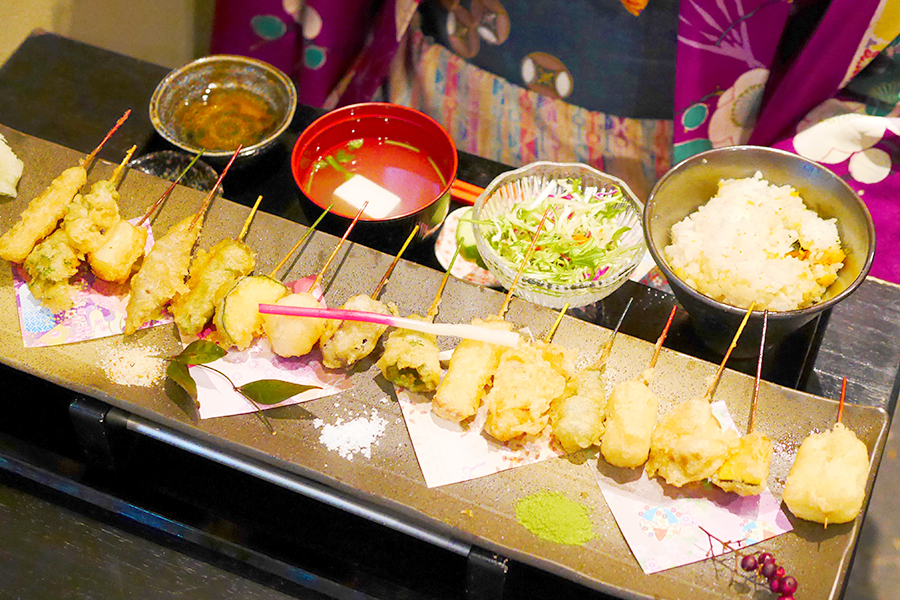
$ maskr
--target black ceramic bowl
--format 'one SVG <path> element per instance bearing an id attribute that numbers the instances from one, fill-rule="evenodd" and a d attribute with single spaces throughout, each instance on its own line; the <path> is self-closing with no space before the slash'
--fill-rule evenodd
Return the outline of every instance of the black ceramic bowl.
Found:
<path id="1" fill-rule="evenodd" d="M 193 155 L 204 149 L 204 158 L 215 164 L 231 157 L 238 143 L 226 148 L 201 147 L 192 136 L 198 134 L 187 123 L 195 123 L 183 109 L 189 104 L 200 106 L 211 100 L 211 93 L 225 91 L 241 95 L 241 98 L 230 97 L 229 104 L 220 106 L 215 112 L 216 116 L 203 121 L 203 127 L 214 132 L 210 134 L 214 139 L 242 139 L 240 158 L 257 156 L 272 146 L 291 123 L 297 104 L 297 93 L 294 84 L 283 72 L 266 62 L 246 57 L 230 55 L 213 55 L 198 59 L 170 72 L 158 85 L 150 99 L 149 114 L 153 126 L 162 137 L 175 146 Z M 263 105 L 270 111 L 271 122 L 262 130 L 257 129 L 265 120 L 258 116 Z M 237 111 L 234 103 L 242 99 L 247 102 L 245 108 Z"/>
<path id="2" fill-rule="evenodd" d="M 859 287 L 871 268 L 875 249 L 875 233 L 872 219 L 865 205 L 852 189 L 829 169 L 795 154 L 767 147 L 735 146 L 707 151 L 690 157 L 669 170 L 654 186 L 645 205 L 643 223 L 646 242 L 653 258 L 667 279 L 677 299 L 690 316 L 690 323 L 695 332 L 712 351 L 724 355 L 747 310 L 711 298 L 692 288 L 676 275 L 665 259 L 664 248 L 670 244 L 672 227 L 714 196 L 722 179 L 752 177 L 758 170 L 771 184 L 791 185 L 800 195 L 806 205 L 825 219 L 835 218 L 846 259 L 836 281 L 829 286 L 823 299 L 814 305 L 796 310 L 769 312 L 766 342 L 767 346 L 778 344 L 795 331 L 845 299 Z M 734 352 L 734 357 L 749 357 L 759 352 L 763 312 L 754 310 Z"/>

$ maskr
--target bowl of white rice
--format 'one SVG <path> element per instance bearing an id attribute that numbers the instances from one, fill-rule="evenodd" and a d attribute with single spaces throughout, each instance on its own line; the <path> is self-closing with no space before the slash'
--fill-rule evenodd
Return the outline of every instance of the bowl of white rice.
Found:
<path id="1" fill-rule="evenodd" d="M 869 212 L 854 190 L 827 168 L 792 153 L 766 147 L 736 146 L 702 152 L 676 165 L 657 182 L 645 204 L 643 226 L 648 248 L 688 315 L 694 332 L 713 350 L 723 355 L 751 303 L 755 307 L 734 356 L 749 356 L 758 352 L 763 310 L 769 311 L 766 345 L 775 345 L 848 296 L 863 282 L 871 266 L 875 248 L 874 226 Z"/>

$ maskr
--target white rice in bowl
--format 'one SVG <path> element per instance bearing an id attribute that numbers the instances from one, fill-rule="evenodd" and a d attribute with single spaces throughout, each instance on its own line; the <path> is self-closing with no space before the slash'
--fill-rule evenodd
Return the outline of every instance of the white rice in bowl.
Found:
<path id="1" fill-rule="evenodd" d="M 807 307 L 821 300 L 828 286 L 835 281 L 844 259 L 835 219 L 823 219 L 805 205 L 797 192 L 789 185 L 778 186 L 767 182 L 759 171 L 751 178 L 720 180 L 717 194 L 707 203 L 672 227 L 672 243 L 663 250 L 669 266 L 687 285 L 716 300 L 744 308 L 756 301 L 756 309 L 784 311 Z"/>

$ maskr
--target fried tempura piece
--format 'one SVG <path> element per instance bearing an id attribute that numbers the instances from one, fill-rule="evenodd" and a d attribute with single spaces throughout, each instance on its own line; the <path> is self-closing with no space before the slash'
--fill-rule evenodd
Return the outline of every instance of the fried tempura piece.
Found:
<path id="1" fill-rule="evenodd" d="M 270 314 L 263 314 L 262 318 L 264 331 L 275 353 L 283 357 L 305 356 L 314 347 L 324 331 L 325 323 L 324 319 Z M 275 304 L 281 306 L 288 306 L 314 308 L 321 308 L 321 305 L 311 293 L 307 292 L 289 294 L 278 300 Z"/>
<path id="2" fill-rule="evenodd" d="M 195 216 L 190 215 L 169 229 L 165 235 L 158 239 L 131 280 L 131 293 L 128 303 L 124 330 L 126 335 L 132 334 L 147 321 L 160 315 L 161 309 L 178 293 L 184 293 L 187 289 L 184 281 L 188 271 L 193 247 L 197 240 L 201 229 L 200 224 L 194 224 Z"/>
<path id="3" fill-rule="evenodd" d="M 602 455 L 610 465 L 625 468 L 633 468 L 641 466 L 647 461 L 650 450 L 652 435 L 657 422 L 658 398 L 649 388 L 648 382 L 652 376 L 652 369 L 647 369 L 641 378 L 620 383 L 613 388 L 606 411 L 606 430 L 600 445 Z"/>
<path id="4" fill-rule="evenodd" d="M 255 338 L 264 335 L 263 316 L 258 310 L 258 304 L 273 304 L 290 293 L 287 287 L 279 281 L 264 275 L 252 275 L 240 279 L 217 301 L 213 321 L 222 346 L 228 348 L 235 346 L 240 350 L 244 350 L 250 346 Z"/>
<path id="5" fill-rule="evenodd" d="M 100 246 L 86 256 L 93 272 L 97 277 L 105 281 L 116 283 L 123 283 L 128 280 L 135 269 L 139 260 L 143 257 L 148 235 L 147 228 L 140 226 L 136 226 L 121 218 L 109 229 L 104 233 Z"/>
<path id="6" fill-rule="evenodd" d="M 416 392 L 427 392 L 434 391 L 440 383 L 441 371 L 435 335 L 404 329 L 396 329 L 389 334 L 384 345 L 384 352 L 376 363 L 383 375 L 388 381 L 400 387 Z M 417 315 L 409 315 L 411 319 L 425 320 Z"/>
<path id="7" fill-rule="evenodd" d="M 38 242 L 53 232 L 59 222 L 65 215 L 66 208 L 79 190 L 86 183 L 87 173 L 83 166 L 79 165 L 67 169 L 52 181 L 49 187 L 37 197 L 31 200 L 14 225 L 0 237 L 0 258 L 16 263 L 23 263 Z"/>
<path id="8" fill-rule="evenodd" d="M 788 476 L 783 492 L 783 498 L 789 510 L 799 518 L 824 524 L 849 522 L 856 518 L 862 508 L 869 465 L 867 448 L 854 432 L 840 423 L 836 423 L 831 431 L 811 434 L 802 442 Z"/>
<path id="9" fill-rule="evenodd" d="M 769 438 L 760 432 L 754 431 L 740 438 L 738 446 L 734 450 L 711 478 L 712 482 L 723 490 L 736 493 L 743 496 L 757 495 L 766 489 L 770 463 L 773 452 L 773 446 Z"/>
<path id="10" fill-rule="evenodd" d="M 450 421 L 460 422 L 475 415 L 490 384 L 505 347 L 474 340 L 462 339 L 454 350 L 450 360 L 448 369 L 435 394 L 432 403 L 432 409 L 435 414 Z M 495 330 L 512 331 L 512 325 L 498 317 L 490 317 L 485 320 L 474 318 L 471 324 Z"/>
<path id="11" fill-rule="evenodd" d="M 70 308 L 73 304 L 72 295 L 75 289 L 68 281 L 77 272 L 83 258 L 70 246 L 66 232 L 60 228 L 36 245 L 25 260 L 23 266 L 30 276 L 29 287 L 33 295 L 52 311 L 57 312 Z"/>
<path id="12" fill-rule="evenodd" d="M 679 403 L 660 420 L 653 432 L 646 470 L 648 477 L 659 475 L 669 484 L 678 487 L 711 477 L 723 463 L 738 444 L 738 436 L 735 431 L 723 429 L 713 414 L 708 400 L 703 397 Z"/>
<path id="13" fill-rule="evenodd" d="M 217 300 L 241 277 L 250 273 L 256 265 L 253 251 L 245 243 L 232 239 L 225 239 L 213 246 L 208 252 L 202 249 L 198 250 L 191 264 L 189 277 L 186 283 L 187 292 L 175 294 L 170 307 L 175 322 L 183 335 L 194 335 L 200 332 L 213 315 Z"/>
<path id="14" fill-rule="evenodd" d="M 493 384 L 484 401 L 489 408 L 484 431 L 499 441 L 506 441 L 521 435 L 538 435 L 548 424 L 551 403 L 565 392 L 568 371 L 567 358 L 560 347 L 542 342 L 522 342 L 515 348 L 507 349 L 502 355 L 493 379 Z"/>
<path id="15" fill-rule="evenodd" d="M 553 434 L 565 450 L 570 453 L 599 444 L 605 430 L 605 416 L 607 401 L 601 370 L 591 367 L 580 371 L 568 381 L 565 393 L 552 402 L 550 418 Z"/>
<path id="16" fill-rule="evenodd" d="M 121 220 L 118 208 L 119 193 L 114 183 L 107 180 L 100 180 L 92 185 L 88 193 L 76 195 L 66 208 L 62 226 L 68 234 L 70 245 L 78 251 L 85 254 L 95 251 L 103 242 L 103 234 Z"/>
<path id="17" fill-rule="evenodd" d="M 322 355 L 323 363 L 326 367 L 335 369 L 349 367 L 372 352 L 380 338 L 386 330 L 388 326 L 368 322 L 328 319 L 325 325 L 325 329 L 319 340 L 319 345 Z M 343 305 L 341 309 L 389 314 L 388 306 L 366 294 L 351 296 Z"/>

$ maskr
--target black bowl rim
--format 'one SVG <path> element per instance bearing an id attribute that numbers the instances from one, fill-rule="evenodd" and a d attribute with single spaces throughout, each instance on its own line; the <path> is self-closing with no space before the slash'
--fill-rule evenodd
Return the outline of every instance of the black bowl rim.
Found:
<path id="1" fill-rule="evenodd" d="M 383 219 L 368 219 L 360 217 L 360 222 L 373 223 L 390 223 L 411 217 L 433 205 L 446 195 L 451 193 L 451 187 L 458 174 L 459 166 L 459 154 L 455 143 L 450 134 L 443 125 L 429 115 L 421 111 L 404 105 L 387 102 L 376 102 L 362 102 L 344 106 L 329 111 L 317 118 L 301 131 L 292 148 L 290 162 L 292 177 L 298 190 L 313 204 L 323 210 L 327 208 L 306 194 L 300 182 L 300 178 L 297 171 L 299 160 L 300 147 L 306 132 L 322 122 L 338 118 L 345 113 L 351 113 L 358 110 L 382 107 L 388 107 L 392 110 L 399 110 L 406 112 L 416 113 L 444 133 L 446 139 L 449 143 L 453 160 L 452 172 L 445 185 L 432 201 L 407 213 Z M 330 213 L 337 217 L 349 221 L 354 218 L 336 213 Z"/>
<path id="2" fill-rule="evenodd" d="M 189 71 L 213 63 L 240 63 L 256 67 L 275 76 L 287 92 L 288 100 L 288 108 L 279 125 L 269 136 L 257 143 L 240 149 L 239 157 L 253 156 L 273 143 L 291 125 L 297 106 L 297 90 L 292 80 L 282 71 L 273 65 L 261 60 L 245 56 L 226 54 L 213 54 L 196 59 L 170 71 L 159 83 L 154 90 L 149 105 L 149 114 L 151 122 L 159 135 L 178 148 L 196 154 L 203 149 L 190 145 L 170 134 L 168 128 L 163 126 L 159 113 L 159 102 L 163 92 L 176 78 Z M 218 158 L 229 157 L 234 154 L 234 150 L 220 151 L 204 151 L 203 157 Z"/>
<path id="3" fill-rule="evenodd" d="M 748 309 L 734 306 L 714 299 L 696 290 L 687 284 L 670 269 L 658 249 L 649 232 L 649 217 L 656 195 L 666 182 L 694 163 L 703 159 L 711 154 L 738 153 L 750 150 L 786 156 L 823 170 L 847 189 L 851 196 L 861 209 L 866 221 L 866 227 L 869 237 L 869 246 L 865 262 L 858 275 L 844 290 L 827 300 L 808 307 L 786 311 L 768 311 L 768 319 L 785 320 L 817 314 L 833 307 L 855 291 L 867 277 L 874 259 L 876 241 L 874 223 L 867 207 L 858 195 L 845 181 L 824 165 L 788 151 L 764 146 L 740 145 L 711 149 L 693 155 L 681 161 L 666 172 L 652 188 L 644 205 L 643 224 L 646 245 L 654 261 L 669 281 L 675 281 L 683 291 L 696 300 L 731 314 L 744 315 Z M 752 312 L 761 314 L 765 311 L 756 309 Z"/>

